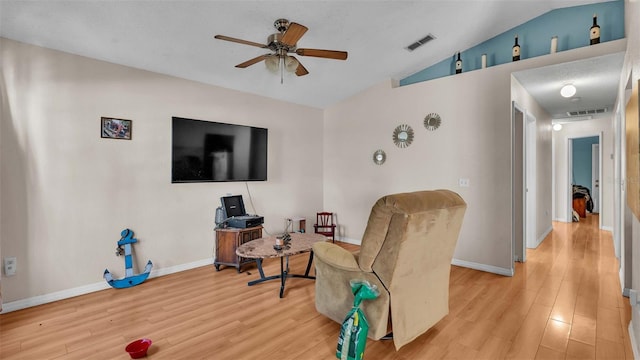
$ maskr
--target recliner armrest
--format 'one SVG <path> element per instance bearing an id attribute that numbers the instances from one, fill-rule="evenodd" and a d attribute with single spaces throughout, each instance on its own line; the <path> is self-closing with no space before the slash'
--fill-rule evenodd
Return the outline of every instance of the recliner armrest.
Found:
<path id="1" fill-rule="evenodd" d="M 361 272 L 356 259 L 354 255 L 345 249 L 332 243 L 326 242 L 317 242 L 313 244 L 314 256 L 329 265 L 343 270 Z"/>

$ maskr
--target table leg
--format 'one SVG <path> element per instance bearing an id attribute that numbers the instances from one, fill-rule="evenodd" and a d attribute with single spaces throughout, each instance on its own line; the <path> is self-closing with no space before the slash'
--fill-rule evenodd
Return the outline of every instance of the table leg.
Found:
<path id="1" fill-rule="evenodd" d="M 281 278 L 282 274 L 265 277 L 262 267 L 262 259 L 256 259 L 256 260 L 260 277 L 259 279 L 253 280 L 248 282 L 248 286 L 251 286 L 266 281 Z"/>
<path id="2" fill-rule="evenodd" d="M 288 255 L 287 257 L 287 268 L 285 271 L 284 264 L 283 265 L 284 261 L 283 257 L 280 258 L 281 275 L 280 276 L 281 280 L 281 284 L 279 296 L 281 298 L 283 298 L 285 284 L 287 275 L 288 267 Z"/>
<path id="3" fill-rule="evenodd" d="M 256 261 L 258 269 L 260 276 L 261 279 L 265 278 L 262 266 L 262 260 L 261 258 L 257 258 Z"/>
<path id="4" fill-rule="evenodd" d="M 313 252 L 311 251 L 306 270 L 304 275 L 296 274 L 289 274 L 289 258 L 290 257 L 286 256 L 286 267 L 284 256 L 280 258 L 280 274 L 276 275 L 269 276 L 265 276 L 262 267 L 262 259 L 258 258 L 257 257 L 256 261 L 260 275 L 260 279 L 253 280 L 248 282 L 248 286 L 256 285 L 265 281 L 277 279 L 281 279 L 280 294 L 280 298 L 283 298 L 286 280 L 289 277 L 312 279 L 315 279 L 315 276 L 308 276 L 313 259 Z"/>
<path id="5" fill-rule="evenodd" d="M 307 277 L 309 273 L 313 259 L 313 250 L 311 250 L 310 253 L 308 262 L 304 276 Z"/>

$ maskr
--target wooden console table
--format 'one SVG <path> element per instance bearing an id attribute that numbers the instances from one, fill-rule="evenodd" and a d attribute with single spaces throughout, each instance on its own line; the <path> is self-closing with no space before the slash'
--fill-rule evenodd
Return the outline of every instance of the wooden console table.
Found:
<path id="1" fill-rule="evenodd" d="M 241 271 L 241 266 L 248 263 L 255 262 L 255 259 L 239 257 L 236 253 L 236 249 L 241 245 L 245 243 L 262 237 L 262 226 L 256 226 L 258 227 L 246 228 L 221 228 L 215 229 L 216 233 L 215 246 L 216 251 L 215 255 L 214 266 L 218 272 L 220 269 L 220 265 L 231 266 L 236 268 L 239 274 Z"/>

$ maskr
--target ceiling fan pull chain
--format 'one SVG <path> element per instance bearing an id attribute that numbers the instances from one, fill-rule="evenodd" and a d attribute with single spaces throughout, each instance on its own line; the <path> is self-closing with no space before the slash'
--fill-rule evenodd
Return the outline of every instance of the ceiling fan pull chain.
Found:
<path id="1" fill-rule="evenodd" d="M 281 84 L 283 84 L 283 80 L 284 66 L 284 59 L 285 58 L 281 57 L 279 62 L 280 66 L 281 74 Z"/>

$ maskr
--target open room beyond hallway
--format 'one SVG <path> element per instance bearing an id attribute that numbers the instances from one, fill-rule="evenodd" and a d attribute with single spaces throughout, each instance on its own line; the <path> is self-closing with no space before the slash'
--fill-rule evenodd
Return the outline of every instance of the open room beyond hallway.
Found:
<path id="1" fill-rule="evenodd" d="M 294 278 L 288 281 L 284 299 L 278 297 L 279 284 L 274 282 L 248 287 L 247 282 L 258 277 L 255 267 L 247 266 L 242 274 L 227 268 L 216 273 L 214 266 L 207 266 L 153 279 L 130 289 L 110 289 L 53 303 L 0 315 L 0 359 L 103 359 L 126 358 L 125 344 L 146 336 L 154 341 L 148 353 L 154 359 L 334 359 L 340 325 L 315 312 L 314 304 L 315 288 L 312 281 Z M 610 359 L 633 359 L 627 328 L 630 318 L 628 300 L 620 295 L 618 268 L 610 233 L 597 229 L 598 215 L 589 215 L 578 223 L 554 223 L 554 230 L 536 250 L 528 250 L 526 263 L 517 263 L 515 277 L 506 277 L 452 265 L 450 288 L 450 313 L 429 331 L 396 352 L 391 341 L 367 341 L 365 359 Z M 307 255 L 291 257 L 291 270 L 296 274 L 305 270 Z M 280 271 L 277 259 L 267 259 L 264 265 L 265 273 L 270 274 Z M 349 250 L 358 250 L 356 245 L 342 244 Z"/>

